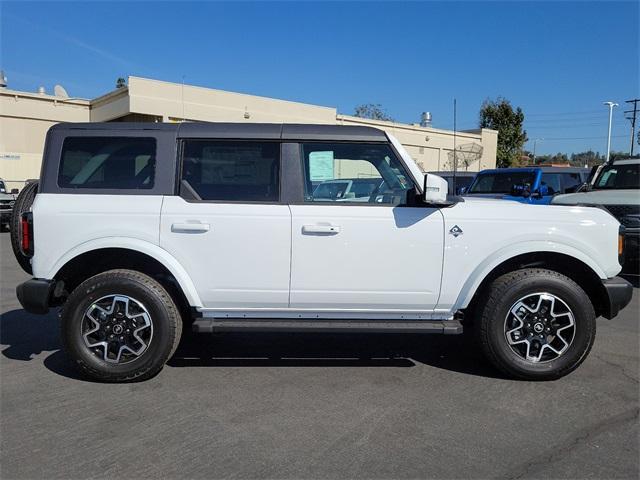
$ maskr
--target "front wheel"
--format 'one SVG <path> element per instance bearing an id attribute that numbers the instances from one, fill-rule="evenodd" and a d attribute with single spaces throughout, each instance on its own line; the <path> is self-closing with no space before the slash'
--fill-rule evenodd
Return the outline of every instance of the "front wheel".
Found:
<path id="1" fill-rule="evenodd" d="M 509 376 L 527 380 L 546 380 L 560 378 L 577 368 L 587 356 L 594 342 L 596 329 L 595 314 L 591 301 L 582 288 L 569 278 L 557 272 L 544 269 L 523 269 L 503 275 L 492 282 L 488 289 L 485 303 L 479 306 L 480 317 L 476 329 L 481 349 L 492 364 Z"/>
<path id="2" fill-rule="evenodd" d="M 73 290 L 62 310 L 62 338 L 65 349 L 83 372 L 94 379 L 106 382 L 122 382 L 150 378 L 158 372 L 175 351 L 181 335 L 182 323 L 179 312 L 171 296 L 158 282 L 143 273 L 127 270 L 111 270 L 90 278 Z"/>

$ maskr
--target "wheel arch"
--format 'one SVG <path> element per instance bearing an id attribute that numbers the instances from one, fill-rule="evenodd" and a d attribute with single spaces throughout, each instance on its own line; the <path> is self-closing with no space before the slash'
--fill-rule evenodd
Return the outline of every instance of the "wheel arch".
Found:
<path id="1" fill-rule="evenodd" d="M 66 290 L 70 293 L 77 285 L 89 277 L 108 270 L 117 269 L 127 269 L 139 271 L 157 279 L 173 293 L 177 294 L 178 298 L 185 307 L 202 307 L 201 302 L 194 284 L 188 274 L 176 259 L 160 247 L 141 240 L 131 239 L 101 239 L 94 242 L 88 242 L 75 248 L 66 254 L 51 268 L 50 273 L 46 278 L 64 281 Z"/>
<path id="2" fill-rule="evenodd" d="M 555 271 L 569 277 L 585 291 L 592 301 L 597 315 L 601 315 L 607 308 L 608 299 L 606 290 L 602 283 L 604 274 L 600 269 L 596 270 L 593 265 L 589 264 L 577 257 L 563 252 L 542 250 L 533 252 L 521 253 L 507 258 L 503 258 L 484 268 L 481 273 L 468 280 L 457 301 L 458 309 L 474 310 L 476 304 L 493 280 L 506 273 L 525 268 L 543 268 Z"/>

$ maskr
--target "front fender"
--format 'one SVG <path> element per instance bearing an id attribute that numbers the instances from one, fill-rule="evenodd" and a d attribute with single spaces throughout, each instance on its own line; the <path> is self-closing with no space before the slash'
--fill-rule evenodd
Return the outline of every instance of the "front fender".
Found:
<path id="1" fill-rule="evenodd" d="M 57 261 L 42 278 L 53 279 L 62 267 L 70 261 L 80 255 L 91 251 L 106 248 L 119 248 L 133 250 L 147 255 L 153 258 L 164 266 L 173 275 L 180 286 L 190 306 L 195 307 L 202 307 L 202 304 L 193 282 L 187 272 L 176 259 L 165 250 L 158 246 L 147 241 L 135 238 L 123 237 L 103 237 L 98 239 L 94 239 L 80 244 L 68 251 L 62 256 Z"/>
<path id="2" fill-rule="evenodd" d="M 563 254 L 575 258 L 591 268 L 602 280 L 607 278 L 605 271 L 588 255 L 576 247 L 556 242 L 536 240 L 538 241 L 531 241 L 521 242 L 504 247 L 494 252 L 488 256 L 474 268 L 471 274 L 464 283 L 456 299 L 452 308 L 453 311 L 467 307 L 471 301 L 482 281 L 499 265 L 512 258 L 525 254 L 549 252 Z"/>

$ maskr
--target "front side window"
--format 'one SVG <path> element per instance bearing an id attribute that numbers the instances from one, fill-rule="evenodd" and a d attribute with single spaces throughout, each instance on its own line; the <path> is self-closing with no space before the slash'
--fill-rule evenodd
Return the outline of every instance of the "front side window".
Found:
<path id="1" fill-rule="evenodd" d="M 583 181 L 579 173 L 563 173 L 563 193 L 572 193 L 576 191 L 583 183 Z"/>
<path id="2" fill-rule="evenodd" d="M 154 184 L 156 149 L 156 142 L 154 138 L 146 137 L 67 137 L 64 141 L 62 151 L 61 161 L 58 174 L 58 185 L 62 188 L 118 189 L 152 189 Z"/>
<path id="3" fill-rule="evenodd" d="M 305 177 L 305 202 L 373 203 L 377 204 L 398 205 L 406 204 L 408 191 L 414 187 L 404 167 L 389 146 L 384 144 L 338 143 L 306 143 L 302 145 L 303 161 L 303 169 Z"/>
<path id="4" fill-rule="evenodd" d="M 185 140 L 183 154 L 182 177 L 202 200 L 240 202 L 276 202 L 279 198 L 279 143 L 271 142 L 196 140 Z"/>
<path id="5" fill-rule="evenodd" d="M 542 175 L 540 187 L 540 193 L 543 195 L 553 195 L 557 194 L 561 192 L 560 178 L 560 174 L 552 173 L 543 173 Z"/>
<path id="6" fill-rule="evenodd" d="M 468 193 L 483 194 L 511 194 L 515 186 L 529 185 L 530 188 L 535 182 L 535 173 L 531 172 L 521 172 L 508 171 L 504 172 L 497 172 L 480 174 L 476 176 L 474 181 L 469 189 Z"/>
<path id="7" fill-rule="evenodd" d="M 594 187 L 596 189 L 640 189 L 640 164 L 636 163 L 634 164 L 615 164 L 604 167 L 596 181 Z"/>

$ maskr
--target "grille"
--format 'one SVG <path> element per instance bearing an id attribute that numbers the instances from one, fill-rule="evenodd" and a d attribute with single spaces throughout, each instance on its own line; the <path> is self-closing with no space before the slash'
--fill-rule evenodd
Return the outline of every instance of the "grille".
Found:
<path id="1" fill-rule="evenodd" d="M 624 216 L 629 215 L 640 214 L 640 205 L 603 205 L 612 215 L 618 219 Z"/>

